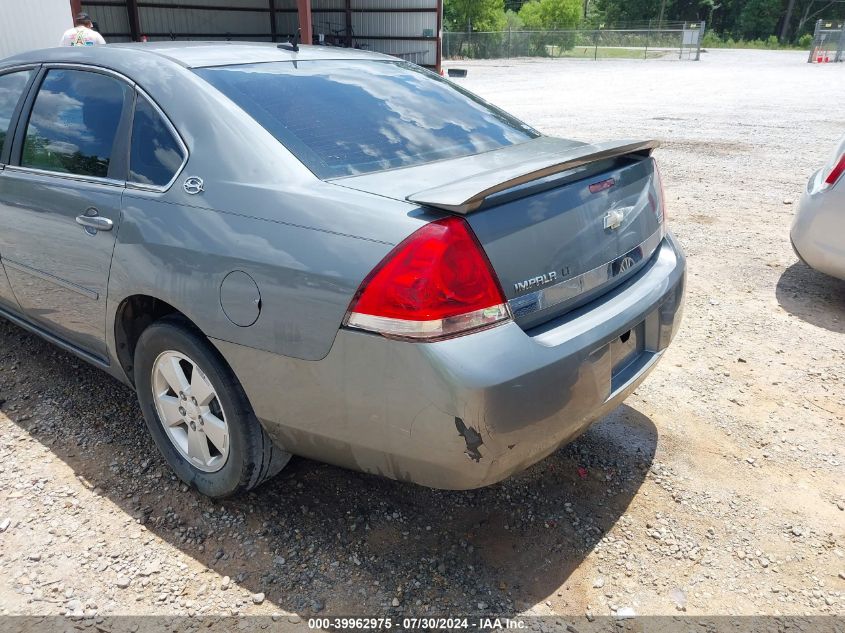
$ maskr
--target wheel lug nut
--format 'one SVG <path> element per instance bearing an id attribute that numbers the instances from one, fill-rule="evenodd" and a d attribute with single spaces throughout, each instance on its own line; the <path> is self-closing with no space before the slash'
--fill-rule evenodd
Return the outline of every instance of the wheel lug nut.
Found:
<path id="1" fill-rule="evenodd" d="M 179 409 L 178 410 L 181 415 L 186 415 L 186 409 L 183 407 L 179 407 Z"/>
<path id="2" fill-rule="evenodd" d="M 191 401 L 194 406 L 197 406 L 198 404 L 198 403 L 195 397 L 193 397 L 192 396 Z"/>

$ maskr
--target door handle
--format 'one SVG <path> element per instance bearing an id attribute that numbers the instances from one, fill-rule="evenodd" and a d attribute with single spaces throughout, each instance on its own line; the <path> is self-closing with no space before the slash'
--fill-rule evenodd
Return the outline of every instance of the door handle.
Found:
<path id="1" fill-rule="evenodd" d="M 113 220 L 99 215 L 97 209 L 90 208 L 84 213 L 76 217 L 76 222 L 85 228 L 86 232 L 92 235 L 99 231 L 110 231 L 113 227 Z"/>

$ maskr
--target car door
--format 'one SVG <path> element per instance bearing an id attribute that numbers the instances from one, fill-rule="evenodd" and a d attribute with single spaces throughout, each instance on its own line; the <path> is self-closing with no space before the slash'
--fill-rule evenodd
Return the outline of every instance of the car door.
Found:
<path id="1" fill-rule="evenodd" d="M 38 65 L 11 69 L 0 74 L 0 177 L 1 179 L 9 156 L 16 123 L 18 119 L 21 106 L 34 78 L 38 71 Z M 13 313 L 17 312 L 19 308 L 2 264 L 2 251 L 0 251 L 0 310 L 9 311 Z"/>
<path id="2" fill-rule="evenodd" d="M 121 199 L 126 180 L 128 132 L 135 90 L 126 80 L 106 71 L 86 67 L 46 66 L 36 80 L 39 89 L 30 91 L 13 142 L 10 159 L 0 178 L 0 252 L 11 288 L 24 316 L 67 342 L 103 360 L 107 358 L 105 338 L 105 311 L 109 269 L 120 217 Z"/>

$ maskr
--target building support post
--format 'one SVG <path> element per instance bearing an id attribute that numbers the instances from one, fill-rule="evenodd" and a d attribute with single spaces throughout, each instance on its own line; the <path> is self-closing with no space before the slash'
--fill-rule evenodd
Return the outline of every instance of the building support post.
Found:
<path id="1" fill-rule="evenodd" d="M 81 0 L 70 0 L 70 4 L 71 8 L 72 16 L 74 19 L 78 13 L 82 12 Z"/>
<path id="2" fill-rule="evenodd" d="M 438 74 L 442 72 L 442 60 L 443 38 L 443 0 L 437 0 L 436 7 L 437 11 L 436 28 L 437 39 L 436 46 L 436 71 Z"/>
<path id="3" fill-rule="evenodd" d="M 140 16 L 137 4 L 137 0 L 126 0 L 126 6 L 129 26 L 132 40 L 136 42 L 140 40 L 142 34 L 141 31 Z"/>
<path id="4" fill-rule="evenodd" d="M 351 0 L 346 0 L 345 5 L 345 45 L 348 49 L 353 47 L 353 32 L 352 15 Z"/>
<path id="5" fill-rule="evenodd" d="M 299 23 L 299 27 L 301 30 L 301 42 L 304 44 L 312 44 L 312 39 L 313 27 L 310 0 L 297 0 L 297 4 Z"/>
<path id="6" fill-rule="evenodd" d="M 271 42 L 277 42 L 278 37 L 276 19 L 275 0 L 268 0 L 269 5 L 270 19 L 270 24 Z"/>

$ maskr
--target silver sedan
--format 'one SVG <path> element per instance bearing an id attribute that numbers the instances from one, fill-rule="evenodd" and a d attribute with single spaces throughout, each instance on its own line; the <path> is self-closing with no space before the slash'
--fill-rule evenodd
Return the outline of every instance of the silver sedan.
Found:
<path id="1" fill-rule="evenodd" d="M 208 496 L 220 497 L 248 490 L 277 473 L 293 454 L 433 487 L 470 488 L 494 483 L 537 462 L 619 404 L 651 371 L 679 328 L 684 293 L 685 257 L 665 223 L 663 191 L 651 141 L 590 143 L 548 137 L 431 72 L 387 56 L 338 48 L 264 44 L 170 43 L 55 48 L 0 62 L 0 314 L 77 355 L 135 388 L 146 423 L 164 458 L 179 477 Z"/>
<path id="2" fill-rule="evenodd" d="M 825 166 L 813 174 L 801 199 L 791 230 L 792 245 L 799 258 L 814 269 L 840 279 L 845 279 L 845 137 L 843 137 L 835 151 Z"/>

